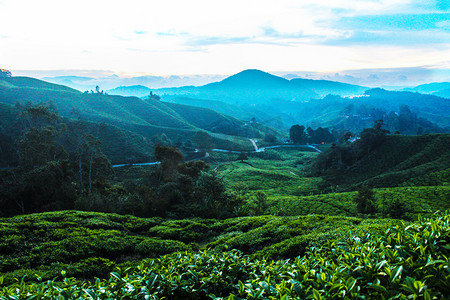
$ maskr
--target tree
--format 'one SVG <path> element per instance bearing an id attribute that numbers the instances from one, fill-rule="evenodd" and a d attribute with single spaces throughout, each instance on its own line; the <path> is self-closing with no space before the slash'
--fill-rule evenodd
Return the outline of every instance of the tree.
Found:
<path id="1" fill-rule="evenodd" d="M 195 193 L 197 198 L 200 202 L 205 210 L 207 217 L 223 217 L 229 215 L 231 215 L 232 207 L 230 207 L 230 199 L 226 192 L 226 188 L 222 178 L 218 176 L 217 172 L 205 172 L 201 174 L 198 180 Z"/>
<path id="2" fill-rule="evenodd" d="M 400 219 L 404 218 L 406 213 L 409 211 L 405 203 L 399 201 L 398 199 L 394 199 L 391 203 L 390 202 L 386 208 L 386 212 L 391 218 Z"/>
<path id="3" fill-rule="evenodd" d="M 315 130 L 311 129 L 313 128 L 308 127 L 307 131 L 308 135 L 310 141 L 315 144 L 330 143 L 334 141 L 334 136 L 330 133 L 328 128 L 324 128 L 320 127 Z"/>
<path id="4" fill-rule="evenodd" d="M 53 126 L 50 126 L 40 129 L 33 128 L 26 132 L 24 137 L 19 142 L 19 159 L 21 166 L 27 169 L 32 169 L 33 167 L 43 165 L 49 161 L 54 160 L 67 159 L 67 153 L 64 148 L 56 143 L 56 137 L 58 133 Z"/>
<path id="5" fill-rule="evenodd" d="M 18 141 L 19 149 L 19 161 L 22 166 L 28 169 L 32 168 L 36 166 L 43 165 L 47 162 L 53 160 L 67 159 L 67 153 L 62 145 L 57 143 L 57 139 L 65 130 L 65 126 L 61 126 L 59 115 L 48 107 L 43 105 L 33 105 L 28 102 L 25 108 L 20 115 L 23 129 L 20 137 Z"/>
<path id="6" fill-rule="evenodd" d="M 182 163 L 184 160 L 183 154 L 178 149 L 164 145 L 157 144 L 155 148 L 154 153 L 155 159 L 161 162 L 158 168 L 159 177 L 159 181 L 163 180 L 166 182 L 174 180 L 177 172 L 177 168 L 178 164 Z"/>
<path id="7" fill-rule="evenodd" d="M 239 161 L 244 162 L 244 160 L 248 160 L 248 157 L 245 152 L 241 152 L 237 159 L 235 160 L 241 160 Z"/>
<path id="8" fill-rule="evenodd" d="M 342 143 L 348 144 L 350 141 L 350 139 L 355 135 L 349 131 L 347 131 L 340 137 L 339 142 Z"/>
<path id="9" fill-rule="evenodd" d="M 255 214 L 259 215 L 264 213 L 268 207 L 267 200 L 267 196 L 261 191 L 257 191 L 257 192 L 255 195 L 255 199 L 256 205 L 255 210 Z"/>
<path id="10" fill-rule="evenodd" d="M 291 142 L 295 144 L 304 144 L 306 143 L 306 139 L 305 128 L 304 126 L 297 125 L 293 125 L 290 129 L 289 134 Z"/>
<path id="11" fill-rule="evenodd" d="M 270 133 L 266 133 L 264 139 L 265 142 L 273 144 L 277 142 L 277 139 L 275 135 Z"/>
<path id="12" fill-rule="evenodd" d="M 383 120 L 376 120 L 372 128 L 366 128 L 361 132 L 360 137 L 357 144 L 359 148 L 363 151 L 368 153 L 375 148 L 381 144 L 385 140 L 385 136 L 390 132 L 388 130 L 382 129 L 383 124 Z"/>
<path id="13" fill-rule="evenodd" d="M 362 186 L 358 191 L 358 192 L 354 200 L 356 202 L 357 206 L 357 211 L 362 214 L 373 214 L 376 212 L 375 201 L 375 195 L 374 190 L 366 186 Z"/>
<path id="14" fill-rule="evenodd" d="M 149 98 L 149 100 L 154 100 L 159 101 L 160 99 L 161 98 L 157 95 L 152 93 L 154 92 L 150 91 Z"/>
<path id="15" fill-rule="evenodd" d="M 194 135 L 192 139 L 194 143 L 198 148 L 203 150 L 207 150 L 211 148 L 213 143 L 212 138 L 206 131 L 197 131 Z"/>

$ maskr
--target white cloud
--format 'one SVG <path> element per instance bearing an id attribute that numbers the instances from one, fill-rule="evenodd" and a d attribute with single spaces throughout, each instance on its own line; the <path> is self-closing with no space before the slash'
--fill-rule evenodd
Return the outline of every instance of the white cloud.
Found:
<path id="1" fill-rule="evenodd" d="M 345 44 L 345 38 L 352 34 L 351 30 L 330 26 L 330 21 L 337 22 L 342 18 L 363 15 L 391 14 L 400 11 L 412 11 L 415 3 L 404 0 L 277 0 L 230 0 L 226 1 L 198 0 L 187 1 L 183 0 L 132 0 L 128 1 L 84 0 L 0 0 L 1 20 L 0 56 L 5 67 L 16 69 L 106 69 L 128 72 L 144 72 L 158 74 L 231 73 L 247 68 L 259 68 L 267 70 L 336 70 L 362 67 L 409 66 L 418 63 L 430 65 L 449 60 L 445 45 L 438 49 L 421 47 L 403 48 L 399 45 L 384 47 L 365 46 L 351 47 Z M 334 46 L 322 44 L 324 40 L 344 38 L 343 44 Z M 442 23 L 443 31 L 448 24 Z"/>

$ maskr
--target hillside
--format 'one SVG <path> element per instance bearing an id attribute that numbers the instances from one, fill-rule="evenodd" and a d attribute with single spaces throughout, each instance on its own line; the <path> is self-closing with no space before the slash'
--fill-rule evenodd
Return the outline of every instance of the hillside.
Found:
<path id="1" fill-rule="evenodd" d="M 153 153 L 152 153 L 154 145 L 147 139 L 137 133 L 109 124 L 86 121 L 82 121 L 78 124 L 72 119 L 64 117 L 62 121 L 66 127 L 67 133 L 69 135 L 76 131 L 75 127 L 82 127 L 85 134 L 91 134 L 101 141 L 101 148 L 103 152 L 113 164 L 120 163 L 143 162 L 147 162 L 152 160 Z M 17 164 L 17 143 L 20 136 L 20 118 L 19 113 L 14 106 L 0 103 L 0 167 L 12 166 Z M 67 141 L 62 142 L 66 148 L 71 151 L 75 151 L 76 146 Z"/>
<path id="2" fill-rule="evenodd" d="M 354 96 L 362 94 L 370 88 L 357 85 L 348 84 L 334 81 L 324 80 L 316 80 L 308 79 L 296 78 L 291 80 L 292 83 L 298 84 L 313 91 L 318 94 L 319 97 L 322 98 L 330 94 L 334 95 L 347 96 Z"/>
<path id="3" fill-rule="evenodd" d="M 340 232 L 350 229 L 361 234 L 383 232 L 388 226 L 398 222 L 387 220 L 365 220 L 353 218 L 322 216 L 281 217 L 269 216 L 235 218 L 223 220 L 205 219 L 181 220 L 167 220 L 159 218 L 141 218 L 100 213 L 71 211 L 60 211 L 0 219 L 1 228 L 0 233 L 0 271 L 8 283 L 12 283 L 11 277 L 29 275 L 29 279 L 33 278 L 35 273 L 47 279 L 60 276 L 61 270 L 66 270 L 67 275 L 84 278 L 105 277 L 118 266 L 128 261 L 132 262 L 148 258 L 156 258 L 164 254 L 180 251 L 195 251 L 202 247 L 219 250 L 223 250 L 228 247 L 238 249 L 248 254 L 273 258 L 292 258 L 302 254 L 311 246 L 323 244 L 328 238 L 340 238 Z M 287 231 L 282 229 L 287 227 L 291 228 Z"/>
<path id="4" fill-rule="evenodd" d="M 341 147 L 332 147 L 322 154 L 312 168 L 314 175 L 322 175 L 335 184 L 352 189 L 357 186 L 364 185 L 375 187 L 424 186 L 444 185 L 450 182 L 450 141 L 450 134 L 433 134 L 431 135 L 409 136 L 393 135 L 385 137 L 381 143 L 377 145 L 367 153 L 363 147 L 359 147 L 359 141 L 353 145 Z"/>
<path id="5" fill-rule="evenodd" d="M 249 130 L 244 123 L 208 109 L 186 106 L 177 112 L 174 108 L 179 106 L 173 104 L 169 104 L 153 99 L 142 99 L 135 97 L 126 97 L 110 95 L 99 93 L 82 93 L 66 87 L 44 82 L 31 78 L 19 77 L 3 78 L 0 82 L 0 103 L 11 104 L 18 102 L 44 103 L 49 102 L 54 104 L 61 115 L 67 118 L 74 118 L 76 112 L 82 120 L 94 122 L 104 122 L 136 133 L 148 139 L 164 133 L 172 139 L 179 139 L 184 140 L 188 139 L 196 132 L 201 129 L 206 130 L 213 129 L 215 133 L 226 134 L 233 132 L 245 137 L 252 136 L 262 137 L 267 133 L 260 128 L 256 130 Z M 236 149 L 247 149 L 251 147 L 251 143 L 247 142 L 248 146 L 241 147 L 244 143 L 244 139 L 240 143 L 230 145 Z M 220 143 L 220 134 L 214 138 Z M 184 113 L 189 110 L 189 114 Z"/>
<path id="6" fill-rule="evenodd" d="M 0 220 L 2 224 L 1 267 L 4 274 L 0 283 L 0 297 L 23 298 L 30 295 L 75 298 L 86 296 L 91 298 L 138 299 L 142 298 L 195 299 L 214 298 L 237 299 L 274 298 L 330 299 L 346 295 L 356 298 L 409 298 L 442 299 L 448 297 L 448 287 L 446 267 L 448 254 L 449 226 L 448 214 L 404 224 L 385 220 L 364 220 L 353 218 L 315 216 L 301 217 L 275 217 L 267 216 L 224 220 L 220 222 L 209 220 L 197 222 L 193 220 L 171 221 L 122 217 L 114 215 L 70 212 L 41 214 Z M 210 234 L 223 228 L 231 228 L 208 245 L 216 248 L 196 252 L 184 243 L 167 237 L 197 240 L 198 233 L 210 229 Z M 130 259 L 129 253 L 134 253 L 133 259 L 149 257 L 142 261 L 121 263 L 107 258 Z M 168 232 L 161 239 L 149 237 L 159 232 Z M 270 259 L 270 255 L 292 258 L 288 260 Z M 263 246 L 264 258 L 254 252 Z M 227 249 L 236 245 L 245 252 Z M 11 250 L 18 247 L 22 250 L 13 254 Z M 173 253 L 152 259 L 158 254 Z M 20 262 L 24 269 L 16 268 Z"/>
<path id="7" fill-rule="evenodd" d="M 448 89 L 444 89 L 433 93 L 433 95 L 444 98 L 450 99 L 450 88 L 446 88 Z"/>
<path id="8" fill-rule="evenodd" d="M 249 120 L 253 117 L 257 116 L 261 118 L 269 119 L 270 115 L 265 112 L 261 111 L 257 111 L 251 109 L 243 105 L 235 105 L 220 101 L 203 99 L 196 98 L 180 97 L 176 97 L 172 98 L 166 98 L 162 100 L 172 103 L 182 104 L 192 106 L 207 108 L 211 109 L 226 115 L 234 117 L 241 120 Z"/>
<path id="9" fill-rule="evenodd" d="M 407 105 L 415 112 L 420 116 L 425 118 L 430 121 L 434 122 L 439 126 L 446 127 L 450 126 L 450 100 L 432 95 L 430 95 L 408 92 L 387 91 L 382 89 L 372 89 L 365 92 L 366 99 L 362 99 L 363 103 L 387 110 L 397 110 L 402 105 Z"/>
<path id="10" fill-rule="evenodd" d="M 225 103 L 226 107 L 225 111 L 233 117 L 243 117 L 242 109 L 250 116 L 254 115 L 259 122 L 271 119 L 277 119 L 281 121 L 280 128 L 288 128 L 294 124 L 304 124 L 314 127 L 334 127 L 358 132 L 366 127 L 370 127 L 374 121 L 381 118 L 385 119 L 391 113 L 398 113 L 402 105 L 407 105 L 418 118 L 423 120 L 413 133 L 420 127 L 426 132 L 437 132 L 450 126 L 449 114 L 450 108 L 447 100 L 433 95 L 405 92 L 393 92 L 380 89 L 367 90 L 365 87 L 324 80 L 295 79 L 289 80 L 256 70 L 246 70 L 220 81 L 197 87 L 191 86 L 176 88 L 166 88 L 153 91 L 161 96 L 164 101 L 188 104 L 192 102 L 195 106 L 212 107 L 216 102 Z M 392 131 L 400 130 L 393 125 Z"/>
<path id="11" fill-rule="evenodd" d="M 134 86 L 122 86 L 112 89 L 108 90 L 107 93 L 111 95 L 130 96 L 143 97 L 148 96 L 150 93 L 151 89 L 145 86 L 140 85 L 136 85 Z"/>
<path id="12" fill-rule="evenodd" d="M 404 89 L 407 91 L 412 91 L 420 93 L 428 94 L 432 94 L 437 96 L 441 96 L 439 94 L 445 93 L 445 90 L 449 91 L 450 87 L 450 83 L 448 82 L 434 82 L 432 83 L 424 84 L 416 86 L 412 88 Z"/>

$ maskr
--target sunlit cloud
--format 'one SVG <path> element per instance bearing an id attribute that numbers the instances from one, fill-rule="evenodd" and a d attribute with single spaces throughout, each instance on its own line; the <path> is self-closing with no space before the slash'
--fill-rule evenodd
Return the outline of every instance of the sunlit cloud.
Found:
<path id="1" fill-rule="evenodd" d="M 3 66 L 12 69 L 109 69 L 117 72 L 163 74 L 231 74 L 250 67 L 271 71 L 291 70 L 328 71 L 349 69 L 426 66 L 441 66 L 450 61 L 450 30 L 448 1 L 392 0 L 282 0 L 278 1 L 260 0 L 194 0 L 190 1 L 174 0 L 161 1 L 133 0 L 128 1 L 48 0 L 0 0 L 1 19 L 0 54 Z"/>

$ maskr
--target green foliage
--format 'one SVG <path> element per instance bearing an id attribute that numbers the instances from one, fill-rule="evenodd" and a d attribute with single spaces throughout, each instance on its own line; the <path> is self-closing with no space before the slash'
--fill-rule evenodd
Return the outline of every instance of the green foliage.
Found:
<path id="1" fill-rule="evenodd" d="M 311 174 L 315 176 L 322 176 L 332 184 L 341 186 L 351 190 L 362 184 L 374 187 L 386 187 L 426 185 L 444 185 L 449 183 L 450 155 L 448 151 L 450 147 L 450 134 L 435 134 L 433 135 L 411 136 L 392 135 L 382 137 L 383 141 L 369 147 L 370 151 L 367 151 L 367 143 L 363 142 L 345 146 L 331 147 L 319 156 L 318 160 L 311 166 Z"/>
<path id="2" fill-rule="evenodd" d="M 373 190 L 365 186 L 364 186 L 359 189 L 357 194 L 355 198 L 355 201 L 357 205 L 357 211 L 362 214 L 374 214 L 376 211 L 375 203 L 374 192 Z"/>
<path id="3" fill-rule="evenodd" d="M 303 126 L 298 125 L 294 125 L 290 128 L 289 133 L 289 137 L 292 143 L 297 144 L 305 144 L 307 140 L 307 137 L 305 131 L 305 127 Z"/>
<path id="4" fill-rule="evenodd" d="M 340 238 L 343 232 L 378 232 L 390 225 L 390 221 L 361 221 L 361 219 L 321 216 L 283 217 L 267 216 L 236 218 L 223 220 L 205 219 L 165 220 L 158 218 L 147 219 L 113 214 L 69 211 L 63 211 L 20 216 L 0 220 L 0 271 L 10 283 L 17 274 L 27 274 L 30 281 L 33 277 L 33 272 L 47 279 L 59 276 L 58 272 L 64 269 L 71 276 L 91 278 L 88 274 L 100 277 L 111 271 L 122 262 L 139 260 L 179 251 L 188 251 L 198 249 L 201 245 L 218 250 L 236 248 L 259 257 L 282 258 L 294 257 L 303 253 L 309 246 L 319 246 L 328 238 Z M 89 265 L 83 274 L 82 265 Z M 99 269 L 96 274 L 95 265 L 98 261 Z"/>
<path id="5" fill-rule="evenodd" d="M 244 160 L 248 160 L 248 156 L 243 152 L 241 152 L 237 158 L 236 160 L 240 160 L 242 163 Z"/>
<path id="6" fill-rule="evenodd" d="M 194 135 L 192 139 L 195 145 L 200 149 L 206 150 L 212 148 L 213 144 L 212 142 L 212 138 L 207 132 L 203 131 L 197 131 Z"/>
<path id="7" fill-rule="evenodd" d="M 67 277 L 60 281 L 56 280 L 30 283 L 20 280 L 13 284 L 5 286 L 0 292 L 1 299 L 19 298 L 29 295 L 39 298 L 43 297 L 117 299 L 158 299 L 162 298 L 179 299 L 221 298 L 232 299 L 316 299 L 357 298 L 382 299 L 393 298 L 408 299 L 413 298 L 440 299 L 448 296 L 450 277 L 448 269 L 450 218 L 448 214 L 430 219 L 425 219 L 409 225 L 401 224 L 389 229 L 381 235 L 356 235 L 338 241 L 329 239 L 320 247 L 311 248 L 304 256 L 289 260 L 255 259 L 236 250 L 220 253 L 208 250 L 195 253 L 178 253 L 147 261 L 131 269 L 112 271 L 109 278 L 88 283 Z"/>

